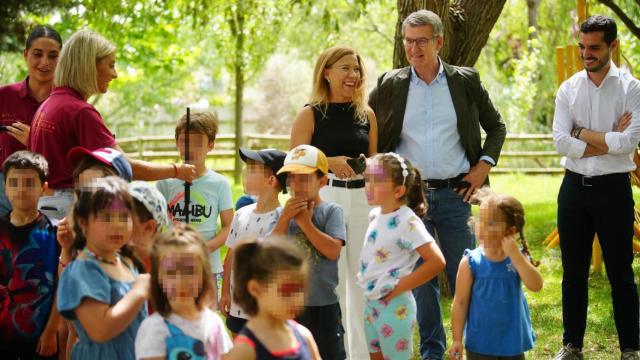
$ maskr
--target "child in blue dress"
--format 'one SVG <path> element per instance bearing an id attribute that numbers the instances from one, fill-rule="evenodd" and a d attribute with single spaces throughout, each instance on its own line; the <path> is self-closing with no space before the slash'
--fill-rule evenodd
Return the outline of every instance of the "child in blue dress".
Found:
<path id="1" fill-rule="evenodd" d="M 75 260 L 69 263 L 62 274 L 57 294 L 58 298 L 58 308 L 62 316 L 71 320 L 79 340 L 73 347 L 70 359 L 117 359 L 126 360 L 135 358 L 134 342 L 138 327 L 147 314 L 145 303 L 149 295 L 150 279 L 148 274 L 139 274 L 144 270 L 142 264 L 133 255 L 128 245 L 131 235 L 133 202 L 125 181 L 117 177 L 97 178 L 77 191 L 77 199 L 72 209 L 75 237 L 73 247 L 80 252 Z"/>
<path id="2" fill-rule="evenodd" d="M 509 360 L 524 359 L 524 353 L 533 348 L 535 337 L 531 324 L 528 306 L 522 289 L 521 282 L 530 290 L 536 292 L 542 289 L 543 280 L 530 256 L 523 232 L 525 222 L 523 206 L 518 200 L 510 196 L 481 190 L 478 199 L 481 203 L 475 227 L 476 237 L 482 245 L 473 250 L 466 250 L 458 269 L 455 295 L 452 306 L 452 332 L 453 342 L 449 351 L 452 359 L 462 359 L 463 351 L 466 347 L 467 359 L 493 360 L 502 359 Z M 516 242 L 515 235 L 519 236 L 522 246 L 522 251 Z M 465 345 L 461 345 L 464 331 Z"/>

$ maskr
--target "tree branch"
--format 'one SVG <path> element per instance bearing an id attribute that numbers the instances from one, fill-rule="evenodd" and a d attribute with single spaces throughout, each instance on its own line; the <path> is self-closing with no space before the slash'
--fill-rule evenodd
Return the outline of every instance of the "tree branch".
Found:
<path id="1" fill-rule="evenodd" d="M 608 7 L 619 17 L 636 38 L 640 39 L 640 29 L 628 15 L 616 4 L 611 0 L 598 0 L 599 2 Z M 640 5 L 640 0 L 635 1 Z"/>
<path id="2" fill-rule="evenodd" d="M 394 38 L 387 33 L 381 30 L 377 24 L 373 21 L 371 16 L 366 16 L 367 21 L 368 20 L 369 24 L 374 32 L 380 35 L 383 39 L 392 44 L 394 43 Z"/>

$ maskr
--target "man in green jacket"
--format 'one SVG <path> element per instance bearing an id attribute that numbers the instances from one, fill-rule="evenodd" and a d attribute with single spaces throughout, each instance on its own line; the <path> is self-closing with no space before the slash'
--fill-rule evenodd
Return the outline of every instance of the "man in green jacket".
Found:
<path id="1" fill-rule="evenodd" d="M 407 58 L 411 66 L 386 72 L 378 80 L 377 86 L 370 95 L 369 103 L 376 115 L 379 132 L 378 151 L 383 152 L 393 151 L 408 159 L 419 168 L 424 180 L 424 187 L 429 209 L 424 221 L 431 234 L 437 237 L 447 263 L 446 272 L 453 293 L 458 265 L 465 249 L 475 247 L 475 236 L 467 224 L 471 214 L 469 200 L 475 190 L 488 182 L 488 173 L 497 163 L 506 133 L 506 127 L 483 86 L 475 69 L 446 64 L 437 55 L 443 44 L 443 25 L 437 14 L 427 10 L 420 10 L 409 15 L 403 23 L 403 41 Z M 446 339 L 441 317 L 438 278 L 414 290 L 417 306 L 417 315 L 421 339 L 420 351 L 423 359 L 441 359 L 445 351 Z M 488 134 L 483 145 L 481 141 L 480 127 Z"/>

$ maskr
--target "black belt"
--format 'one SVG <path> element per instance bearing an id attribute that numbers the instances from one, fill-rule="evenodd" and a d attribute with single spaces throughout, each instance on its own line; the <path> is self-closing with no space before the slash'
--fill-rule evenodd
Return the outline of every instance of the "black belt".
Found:
<path id="1" fill-rule="evenodd" d="M 362 188 L 366 185 L 364 179 L 346 180 L 330 179 L 328 185 L 329 183 L 329 186 L 345 188 L 349 189 Z"/>
<path id="2" fill-rule="evenodd" d="M 629 180 L 629 174 L 625 172 L 626 173 L 616 173 L 603 175 L 593 176 L 589 176 L 580 174 L 566 169 L 565 172 L 565 176 L 570 179 L 577 181 L 579 185 L 586 187 L 590 187 L 594 186 L 615 184 L 616 182 Z"/>
<path id="3" fill-rule="evenodd" d="M 465 181 L 461 181 L 462 178 L 468 174 L 462 173 L 455 177 L 447 179 L 432 179 L 422 180 L 426 190 L 436 190 L 446 188 L 463 188 L 468 187 L 469 183 Z"/>

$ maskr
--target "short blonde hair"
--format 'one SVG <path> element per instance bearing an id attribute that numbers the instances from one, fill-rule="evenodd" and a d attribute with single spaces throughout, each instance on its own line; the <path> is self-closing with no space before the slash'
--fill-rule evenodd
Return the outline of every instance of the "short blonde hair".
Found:
<path id="1" fill-rule="evenodd" d="M 56 68 L 54 82 L 56 86 L 64 86 L 69 87 L 77 91 L 87 98 L 100 92 L 97 82 L 98 78 L 97 69 L 97 64 L 101 59 L 114 53 L 116 49 L 112 43 L 100 35 L 87 29 L 83 29 L 73 34 L 68 40 L 62 50 L 58 64 Z"/>
<path id="2" fill-rule="evenodd" d="M 316 62 L 314 70 L 313 79 L 312 92 L 309 101 L 310 106 L 322 106 L 325 110 L 329 102 L 330 86 L 328 82 L 325 78 L 324 71 L 332 66 L 343 57 L 349 55 L 355 55 L 360 69 L 360 78 L 356 86 L 352 101 L 355 110 L 356 118 L 361 121 L 366 122 L 368 118 L 366 112 L 367 105 L 366 92 L 366 73 L 363 61 L 354 48 L 342 46 L 336 46 L 327 49 L 321 54 Z"/>

